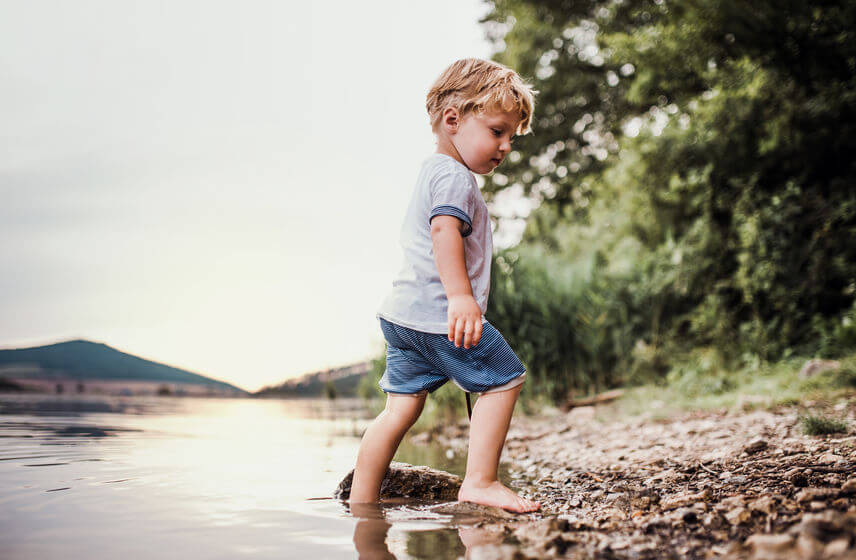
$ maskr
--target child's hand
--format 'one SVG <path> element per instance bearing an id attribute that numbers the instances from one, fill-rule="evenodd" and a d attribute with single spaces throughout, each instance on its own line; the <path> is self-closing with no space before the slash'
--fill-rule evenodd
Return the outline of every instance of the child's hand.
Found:
<path id="1" fill-rule="evenodd" d="M 454 341 L 456 348 L 462 345 L 467 349 L 478 344 L 482 334 L 481 309 L 472 295 L 465 294 L 449 297 L 448 302 L 448 337 L 450 341 Z"/>

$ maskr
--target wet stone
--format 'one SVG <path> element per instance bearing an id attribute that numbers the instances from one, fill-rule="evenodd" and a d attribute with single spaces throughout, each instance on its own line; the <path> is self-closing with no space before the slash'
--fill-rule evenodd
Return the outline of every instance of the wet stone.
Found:
<path id="1" fill-rule="evenodd" d="M 380 491 L 380 498 L 410 498 L 417 499 L 451 501 L 456 500 L 462 481 L 460 477 L 443 471 L 430 468 L 426 466 L 414 466 L 406 463 L 392 462 L 383 480 Z M 345 500 L 349 499 L 353 475 L 352 469 L 340 483 L 334 493 L 336 499 Z"/>
<path id="2" fill-rule="evenodd" d="M 432 512 L 454 516 L 456 522 L 461 522 L 465 518 L 480 521 L 513 520 L 519 520 L 524 514 L 517 514 L 495 507 L 482 505 L 469 502 L 454 502 L 452 503 L 442 504 L 429 508 Z"/>

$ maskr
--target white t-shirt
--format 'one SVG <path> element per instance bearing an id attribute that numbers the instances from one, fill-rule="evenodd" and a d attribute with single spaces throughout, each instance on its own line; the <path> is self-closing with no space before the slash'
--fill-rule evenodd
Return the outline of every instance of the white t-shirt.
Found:
<path id="1" fill-rule="evenodd" d="M 487 308 L 492 250 L 492 233 L 488 209 L 471 171 L 467 167 L 450 156 L 436 153 L 424 159 L 400 234 L 400 241 L 404 253 L 403 266 L 393 282 L 393 287 L 376 314 L 389 321 L 412 329 L 430 333 L 448 333 L 447 309 L 448 301 L 434 259 L 432 238 L 430 232 L 430 219 L 438 215 L 453 215 L 467 224 L 463 233 L 467 272 L 475 299 L 482 311 L 482 319 Z"/>

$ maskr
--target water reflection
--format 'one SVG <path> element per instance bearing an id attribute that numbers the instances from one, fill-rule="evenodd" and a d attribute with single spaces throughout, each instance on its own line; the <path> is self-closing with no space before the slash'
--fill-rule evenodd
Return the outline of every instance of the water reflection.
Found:
<path id="1" fill-rule="evenodd" d="M 124 556 L 163 558 L 223 558 L 252 553 L 253 558 L 387 558 L 459 558 L 482 537 L 468 528 L 472 523 L 431 512 L 428 504 L 390 502 L 354 511 L 329 496 L 354 463 L 361 434 L 373 416 L 359 401 L 299 401 L 157 397 L 120 397 L 0 395 L 0 527 L 0 547 L 6 560 L 63 557 L 103 560 Z M 415 445 L 405 441 L 394 459 L 463 474 L 466 456 L 447 454 L 437 446 Z"/>
<path id="2" fill-rule="evenodd" d="M 360 559 L 370 560 L 389 559 L 394 558 L 386 544 L 387 533 L 392 525 L 386 520 L 381 504 L 355 503 L 350 505 L 350 513 L 358 520 L 354 530 L 353 541 Z"/>
<path id="3" fill-rule="evenodd" d="M 505 537 L 503 533 L 484 529 L 474 525 L 459 525 L 449 516 L 428 515 L 426 510 L 420 510 L 419 506 L 392 505 L 388 503 L 360 503 L 350 504 L 349 511 L 358 520 L 354 530 L 353 541 L 359 558 L 366 560 L 400 558 L 430 558 L 447 559 L 470 558 L 479 547 L 503 544 Z M 394 537 L 390 539 L 390 532 L 395 527 L 402 527 L 406 524 L 411 527 L 403 543 Z M 424 517 L 435 522 L 430 524 L 424 524 L 420 527 L 414 523 Z"/>

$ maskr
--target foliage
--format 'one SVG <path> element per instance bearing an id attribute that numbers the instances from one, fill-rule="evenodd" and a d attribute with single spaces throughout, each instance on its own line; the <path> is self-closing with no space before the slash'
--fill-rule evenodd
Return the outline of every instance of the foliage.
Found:
<path id="1" fill-rule="evenodd" d="M 337 396 L 337 392 L 334 384 L 332 380 L 327 380 L 324 385 L 324 395 L 327 399 L 334 400 Z"/>
<path id="2" fill-rule="evenodd" d="M 531 135 L 519 139 L 502 170 L 486 180 L 485 191 L 489 198 L 509 189 L 529 197 L 540 206 L 529 216 L 522 243 L 495 256 L 488 316 L 525 360 L 538 390 L 560 400 L 568 392 L 662 379 L 702 390 L 727 390 L 729 381 L 713 378 L 697 384 L 714 370 L 796 355 L 839 356 L 856 346 L 856 163 L 856 5 L 849 2 L 780 3 L 767 0 L 748 5 L 732 0 L 523 1 L 497 0 L 483 22 L 497 49 L 496 59 L 515 68 L 539 90 Z"/>
<path id="3" fill-rule="evenodd" d="M 361 380 L 357 390 L 359 396 L 366 400 L 371 400 L 382 397 L 383 393 L 379 387 L 378 383 L 384 373 L 386 360 L 385 359 L 385 352 L 371 360 L 371 367 L 368 373 Z"/>
<path id="4" fill-rule="evenodd" d="M 849 430 L 846 422 L 832 418 L 828 418 L 823 416 L 809 415 L 804 416 L 800 416 L 799 421 L 805 434 L 810 435 L 818 435 L 838 433 L 845 433 Z"/>
<path id="5" fill-rule="evenodd" d="M 800 389 L 806 391 L 830 389 L 839 389 L 856 388 L 856 369 L 850 367 L 846 364 L 839 368 L 823 370 L 805 379 L 800 380 Z"/>

